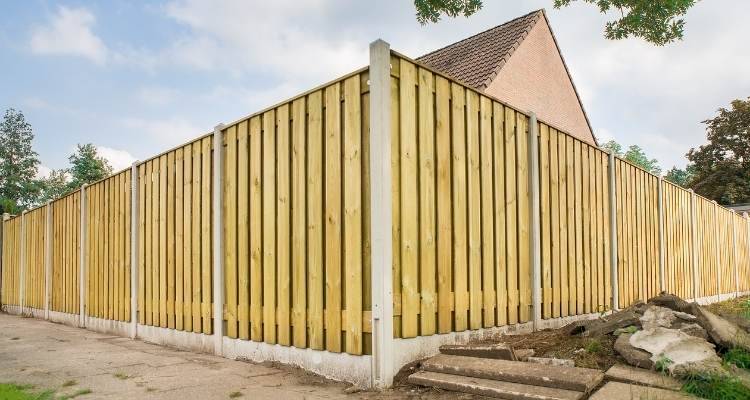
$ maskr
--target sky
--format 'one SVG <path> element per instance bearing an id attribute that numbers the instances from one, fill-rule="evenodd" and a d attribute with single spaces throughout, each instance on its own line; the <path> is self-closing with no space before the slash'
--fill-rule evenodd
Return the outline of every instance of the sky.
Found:
<path id="1" fill-rule="evenodd" d="M 601 15 L 596 7 L 579 1 L 559 11 L 552 7 L 553 0 L 484 0 L 484 7 L 477 14 L 423 26 L 415 20 L 412 0 L 268 0 L 76 1 L 3 1 L 0 14 L 0 112 L 12 107 L 22 111 L 35 131 L 34 147 L 41 157 L 40 174 L 68 166 L 68 158 L 78 143 L 93 143 L 117 170 L 211 131 L 217 123 L 228 123 L 368 64 L 368 43 L 382 37 L 396 50 L 413 58 L 541 7 L 545 9 L 599 142 L 613 139 L 626 146 L 638 144 L 665 169 L 685 166 L 687 150 L 705 143 L 705 126 L 701 123 L 733 100 L 750 96 L 750 29 L 750 0 L 714 0 L 698 2 L 687 14 L 684 40 L 660 48 L 638 39 L 611 41 L 603 37 L 604 23 L 616 15 Z"/>

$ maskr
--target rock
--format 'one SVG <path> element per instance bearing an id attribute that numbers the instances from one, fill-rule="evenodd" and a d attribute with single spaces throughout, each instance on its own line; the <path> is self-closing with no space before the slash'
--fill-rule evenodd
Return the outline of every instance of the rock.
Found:
<path id="1" fill-rule="evenodd" d="M 533 357 L 535 353 L 534 349 L 515 349 L 514 352 L 516 359 L 520 361 L 526 361 L 528 357 Z"/>
<path id="2" fill-rule="evenodd" d="M 591 396 L 588 400 L 648 400 L 652 399 L 665 400 L 696 400 L 696 398 L 686 394 L 679 392 L 664 389 L 641 386 L 618 382 L 609 382 Z"/>
<path id="3" fill-rule="evenodd" d="M 504 343 L 498 343 L 494 344 L 476 344 L 454 345 L 446 345 L 440 346 L 439 352 L 443 354 L 464 356 L 506 360 L 515 361 L 517 360 L 513 349 L 511 345 Z"/>
<path id="4" fill-rule="evenodd" d="M 631 334 L 621 334 L 614 343 L 614 348 L 630 365 L 641 368 L 652 369 L 654 365 L 653 361 L 651 359 L 651 354 L 643 350 L 633 347 L 630 343 Z"/>
<path id="5" fill-rule="evenodd" d="M 356 385 L 353 385 L 348 387 L 343 391 L 347 394 L 351 394 L 358 393 L 362 391 L 362 390 L 363 389 Z"/>
<path id="6" fill-rule="evenodd" d="M 685 373 L 689 371 L 712 371 L 717 367 L 721 367 L 721 360 L 715 353 L 714 345 L 703 339 L 688 335 L 678 330 L 658 327 L 637 332 L 630 337 L 629 341 L 632 346 L 651 353 L 651 360 L 655 363 L 661 360 L 669 360 L 667 367 L 670 372 L 677 374 Z"/>
<path id="7" fill-rule="evenodd" d="M 622 334 L 632 334 L 638 331 L 638 327 L 632 325 L 625 328 L 620 328 L 616 330 L 612 333 L 616 336 L 618 336 Z"/>
<path id="8" fill-rule="evenodd" d="M 700 338 L 708 341 L 708 335 L 705 329 L 702 328 L 699 324 L 695 323 L 682 323 L 672 326 L 680 331 L 688 335 Z"/>
<path id="9" fill-rule="evenodd" d="M 528 357 L 526 361 L 532 363 L 547 365 L 559 366 L 568 367 L 575 367 L 574 360 L 570 359 L 549 358 L 539 357 Z"/>
<path id="10" fill-rule="evenodd" d="M 408 382 L 412 384 L 454 391 L 495 398 L 519 400 L 578 400 L 584 397 L 584 393 L 570 390 L 522 384 L 510 382 L 448 374 L 425 371 L 421 371 L 408 377 Z"/>
<path id="11" fill-rule="evenodd" d="M 699 306 L 695 305 L 693 308 L 699 324 L 705 329 L 714 343 L 723 348 L 729 349 L 738 347 L 750 351 L 750 334 L 731 322 Z"/>
<path id="12" fill-rule="evenodd" d="M 657 372 L 623 365 L 615 365 L 605 372 L 605 377 L 607 380 L 635 384 L 643 386 L 655 387 L 672 390 L 680 390 L 682 383 L 674 378 Z"/>
<path id="13" fill-rule="evenodd" d="M 635 309 L 628 308 L 624 310 L 599 319 L 586 321 L 580 321 L 574 322 L 562 328 L 566 332 L 571 335 L 580 335 L 585 337 L 592 336 L 598 336 L 612 333 L 616 330 L 630 326 L 640 326 L 640 313 Z"/>
<path id="14" fill-rule="evenodd" d="M 693 314 L 692 304 L 674 295 L 663 292 L 655 297 L 651 298 L 648 302 L 648 304 L 660 306 L 668 308 L 674 311 L 677 311 L 689 314 Z"/>
<path id="15" fill-rule="evenodd" d="M 640 318 L 641 323 L 644 330 L 659 327 L 671 328 L 672 324 L 677 318 L 675 315 L 673 310 L 665 307 L 651 305 L 646 308 L 644 314 Z"/>

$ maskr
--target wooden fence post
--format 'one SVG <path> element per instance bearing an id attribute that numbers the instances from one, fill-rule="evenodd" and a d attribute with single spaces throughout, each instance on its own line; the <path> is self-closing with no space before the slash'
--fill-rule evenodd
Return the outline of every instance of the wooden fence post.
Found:
<path id="1" fill-rule="evenodd" d="M 386 41 L 378 40 L 370 44 L 370 63 L 369 70 L 370 92 L 370 151 L 371 239 L 372 323 L 372 386 L 384 388 L 391 385 L 394 377 L 393 364 L 393 329 L 392 236 L 391 146 L 390 116 L 391 106 L 390 46 Z"/>
<path id="2" fill-rule="evenodd" d="M 609 199 L 609 215 L 610 237 L 610 262 L 611 290 L 612 294 L 611 299 L 613 310 L 619 310 L 619 292 L 618 269 L 618 248 L 617 235 L 616 200 L 615 163 L 615 158 L 614 151 L 610 150 L 608 154 L 608 177 L 609 191 L 608 195 Z"/>
<path id="3" fill-rule="evenodd" d="M 718 206 L 717 201 L 713 201 L 714 207 L 714 235 L 716 242 L 715 250 L 714 255 L 717 272 L 717 292 L 718 300 L 721 301 L 721 291 L 722 287 L 721 282 L 721 270 L 719 252 L 719 241 L 720 243 L 719 234 Z"/>
<path id="4" fill-rule="evenodd" d="M 87 184 L 82 184 L 80 191 L 80 254 L 79 258 L 80 262 L 79 269 L 79 327 L 85 327 L 86 323 L 85 318 L 85 298 L 86 300 L 85 292 L 87 288 L 86 281 L 86 266 L 87 262 L 86 257 L 86 243 L 88 239 L 86 233 L 87 229 L 86 228 L 87 223 L 86 212 L 87 203 L 86 194 L 86 190 Z"/>
<path id="5" fill-rule="evenodd" d="M 698 284 L 699 280 L 698 275 L 698 250 L 697 239 L 696 216 L 696 193 L 691 189 L 689 189 L 690 195 L 690 220 L 692 255 L 693 293 L 693 300 L 697 302 L 698 294 Z"/>
<path id="6" fill-rule="evenodd" d="M 659 269 L 660 293 L 666 290 L 665 262 L 664 239 L 664 227 L 663 202 L 663 178 L 659 176 L 657 187 L 657 196 L 658 226 L 658 235 Z"/>
<path id="7" fill-rule="evenodd" d="M 138 266 L 138 248 L 139 244 L 138 227 L 138 201 L 139 197 L 138 190 L 138 161 L 132 163 L 131 170 L 131 212 L 130 231 L 131 239 L 130 258 L 131 262 L 130 267 L 131 271 L 130 275 L 131 279 L 130 286 L 131 333 L 130 334 L 132 339 L 137 338 L 137 320 L 138 312 L 137 308 L 138 284 Z"/>
<path id="8" fill-rule="evenodd" d="M 732 260 L 734 276 L 735 290 L 735 298 L 738 297 L 738 271 L 737 248 L 737 242 L 736 221 L 735 223 L 736 217 L 736 211 L 731 209 L 732 213 Z"/>
<path id="9" fill-rule="evenodd" d="M 45 272 L 45 285 L 44 300 L 45 320 L 49 319 L 51 293 L 52 261 L 53 236 L 52 232 L 52 202 L 47 200 L 46 207 L 45 240 L 44 268 Z"/>
<path id="10" fill-rule="evenodd" d="M 21 253 L 20 255 L 19 278 L 19 303 L 20 313 L 23 314 L 25 305 L 25 291 L 26 259 L 25 250 L 26 246 L 25 227 L 25 219 L 26 211 L 24 210 L 21 215 L 21 223 L 20 246 Z"/>
<path id="11" fill-rule="evenodd" d="M 225 283 L 224 278 L 224 262 L 223 239 L 224 231 L 223 188 L 223 143 L 222 136 L 223 124 L 219 124 L 214 128 L 213 137 L 213 188 L 212 192 L 213 202 L 213 244 L 212 248 L 213 256 L 213 323 L 214 347 L 215 355 L 223 356 L 223 340 L 224 330 L 223 315 Z"/>
<path id="12" fill-rule="evenodd" d="M 529 121 L 529 166 L 531 170 L 529 176 L 530 180 L 529 184 L 531 193 L 531 223 L 529 228 L 530 236 L 530 248 L 532 275 L 532 297 L 533 319 L 533 330 L 535 331 L 539 329 L 542 317 L 541 290 L 541 252 L 540 223 L 539 156 L 538 129 L 537 115 L 531 111 Z"/>

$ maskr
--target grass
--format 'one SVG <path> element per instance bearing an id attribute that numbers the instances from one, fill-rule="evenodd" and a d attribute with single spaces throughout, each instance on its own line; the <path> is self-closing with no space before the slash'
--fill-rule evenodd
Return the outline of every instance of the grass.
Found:
<path id="1" fill-rule="evenodd" d="M 238 398 L 244 395 L 242 393 L 238 391 L 234 391 L 229 394 L 229 398 L 234 399 L 234 398 Z"/>
<path id="2" fill-rule="evenodd" d="M 666 357 L 661 357 L 656 361 L 654 366 L 655 370 L 664 373 L 668 372 L 670 366 L 673 362 L 670 358 Z"/>
<path id="3" fill-rule="evenodd" d="M 600 341 L 596 339 L 592 339 L 587 343 L 585 348 L 586 352 L 590 353 L 591 354 L 598 354 L 602 352 L 602 345 Z"/>
<path id="4" fill-rule="evenodd" d="M 92 393 L 92 389 L 84 388 L 86 389 L 81 389 L 70 395 L 61 396 L 58 400 L 67 400 L 76 398 L 76 397 Z"/>
<path id="5" fill-rule="evenodd" d="M 745 387 L 737 378 L 726 376 L 714 375 L 702 376 L 696 375 L 688 378 L 682 389 L 683 391 L 698 397 L 708 400 L 743 400 L 750 399 L 750 388 Z"/>
<path id="6" fill-rule="evenodd" d="M 733 364 L 740 368 L 746 369 L 750 369 L 750 352 L 747 351 L 741 348 L 735 348 L 728 351 L 722 356 L 723 360 L 727 364 Z"/>
<path id="7" fill-rule="evenodd" d="M 21 385 L 9 383 L 0 383 L 0 399 L 7 400 L 54 400 L 54 391 L 50 390 L 39 392 L 33 392 L 34 386 L 32 385 Z"/>
<path id="8" fill-rule="evenodd" d="M 62 387 L 68 387 L 75 386 L 77 383 L 77 381 L 73 380 L 68 380 L 62 384 Z"/>
<path id="9" fill-rule="evenodd" d="M 121 372 L 115 372 L 117 373 L 113 374 L 114 377 L 122 380 L 126 380 L 130 378 L 130 376 L 125 373 L 120 371 Z"/>

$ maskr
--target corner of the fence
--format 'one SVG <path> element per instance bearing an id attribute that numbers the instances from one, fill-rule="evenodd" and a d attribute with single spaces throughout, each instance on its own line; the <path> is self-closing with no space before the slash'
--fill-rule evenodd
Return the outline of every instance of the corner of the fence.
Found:
<path id="1" fill-rule="evenodd" d="M 381 38 L 370 43 L 369 85 L 370 95 L 370 167 L 371 248 L 372 316 L 372 344 L 371 383 L 373 387 L 382 388 L 391 386 L 398 366 L 394 364 L 393 311 L 392 258 L 391 224 L 392 220 L 391 197 L 391 147 L 390 116 L 391 106 L 390 77 L 390 45 Z"/>

